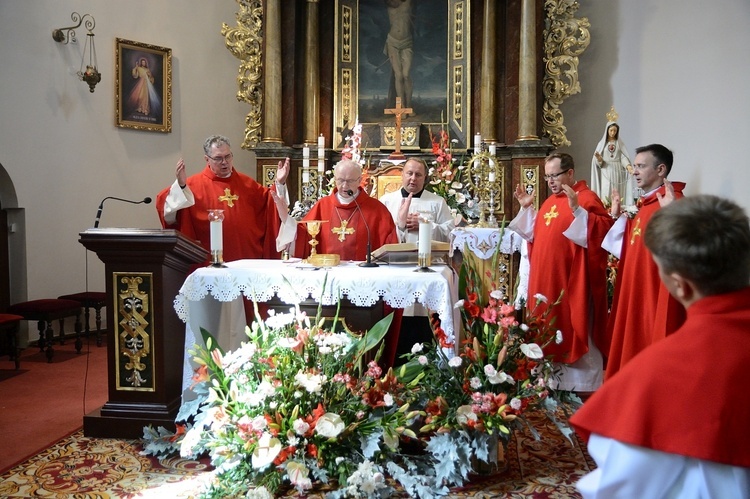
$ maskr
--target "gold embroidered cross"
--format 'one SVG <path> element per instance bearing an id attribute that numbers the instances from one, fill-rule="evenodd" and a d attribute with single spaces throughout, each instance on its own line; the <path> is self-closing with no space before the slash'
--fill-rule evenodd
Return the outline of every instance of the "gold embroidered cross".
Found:
<path id="1" fill-rule="evenodd" d="M 546 221 L 546 225 L 548 226 L 550 225 L 553 218 L 557 218 L 559 214 L 556 210 L 556 205 L 553 205 L 549 212 L 544 215 L 545 221 Z"/>
<path id="2" fill-rule="evenodd" d="M 224 191 L 224 195 L 220 196 L 219 196 L 218 200 L 221 202 L 227 202 L 227 206 L 229 207 L 233 207 L 234 205 L 234 201 L 239 199 L 239 197 L 240 196 L 231 194 L 231 192 L 229 188 L 225 188 Z"/>
<path id="3" fill-rule="evenodd" d="M 640 223 L 640 218 L 636 219 L 636 224 L 631 233 L 631 237 L 630 242 L 631 245 L 634 244 L 635 239 L 637 236 L 641 236 L 643 230 L 639 227 Z"/>
<path id="4" fill-rule="evenodd" d="M 341 220 L 341 227 L 336 227 L 331 229 L 333 233 L 338 234 L 338 240 L 344 243 L 346 235 L 353 234 L 355 231 L 355 229 L 351 227 L 347 227 L 348 223 L 348 220 Z"/>

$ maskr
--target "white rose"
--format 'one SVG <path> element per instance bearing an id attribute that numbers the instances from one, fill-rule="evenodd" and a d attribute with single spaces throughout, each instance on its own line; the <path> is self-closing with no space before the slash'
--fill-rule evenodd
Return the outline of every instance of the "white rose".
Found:
<path id="1" fill-rule="evenodd" d="M 280 440 L 272 437 L 271 433 L 264 433 L 259 440 L 257 445 L 253 453 L 251 462 L 254 469 L 260 469 L 264 468 L 273 462 L 282 449 L 282 446 Z"/>
<path id="2" fill-rule="evenodd" d="M 334 438 L 340 434 L 344 430 L 345 426 L 344 422 L 338 414 L 330 413 L 326 413 L 320 417 L 316 423 L 315 432 L 324 437 L 330 438 Z"/>
<path id="3" fill-rule="evenodd" d="M 461 366 L 462 364 L 462 359 L 459 355 L 455 357 L 451 358 L 448 363 L 450 367 L 456 368 Z"/>

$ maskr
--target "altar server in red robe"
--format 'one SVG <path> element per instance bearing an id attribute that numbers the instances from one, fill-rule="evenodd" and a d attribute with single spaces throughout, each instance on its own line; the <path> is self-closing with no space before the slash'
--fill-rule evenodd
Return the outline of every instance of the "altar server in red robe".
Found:
<path id="1" fill-rule="evenodd" d="M 653 214 L 645 231 L 645 244 L 653 255 L 660 277 L 668 290 L 687 310 L 687 321 L 673 334 L 646 348 L 606 382 L 569 421 L 585 439 L 598 468 L 579 480 L 577 487 L 585 498 L 750 498 L 750 398 L 747 394 L 747 372 L 750 360 L 750 226 L 747 214 L 735 203 L 715 196 L 699 195 L 677 200 Z"/>
<path id="2" fill-rule="evenodd" d="M 229 140 L 225 137 L 216 135 L 208 138 L 203 145 L 207 165 L 202 172 L 188 177 L 184 160 L 180 159 L 176 166 L 176 180 L 171 186 L 161 191 L 157 197 L 156 207 L 163 227 L 178 230 L 187 236 L 196 240 L 210 252 L 210 228 L 208 217 L 208 209 L 222 209 L 224 214 L 223 227 L 223 257 L 226 262 L 242 259 L 279 258 L 276 248 L 275 239 L 280 223 L 274 201 L 268 189 L 250 177 L 235 170 Z M 277 174 L 277 188 L 286 195 L 285 182 L 289 172 L 289 160 L 279 163 Z"/>
<path id="3" fill-rule="evenodd" d="M 660 143 L 637 148 L 634 164 L 634 175 L 637 185 L 643 193 L 637 203 L 637 213 L 620 213 L 620 198 L 618 192 L 614 192 L 611 215 L 619 218 L 605 238 L 602 246 L 619 259 L 614 295 L 607 328 L 607 339 L 612 343 L 607 347 L 608 355 L 605 379 L 612 376 L 640 351 L 675 331 L 685 319 L 684 307 L 671 296 L 659 278 L 657 267 L 643 241 L 643 233 L 655 212 L 675 199 L 683 197 L 684 182 L 670 182 L 667 178 L 673 163 L 673 153 Z"/>
<path id="4" fill-rule="evenodd" d="M 535 197 L 516 186 L 515 196 L 521 205 L 521 210 L 509 226 L 529 243 L 529 277 L 527 307 L 531 308 L 536 305 L 536 295 L 541 294 L 552 304 L 562 293 L 561 303 L 553 309 L 552 316 L 556 317 L 554 327 L 562 333 L 562 343 L 553 343 L 545 349 L 545 354 L 553 354 L 555 361 L 561 364 L 561 376 L 557 388 L 582 392 L 592 392 L 601 385 L 603 377 L 603 359 L 600 350 L 607 319 L 606 276 L 607 253 L 601 248 L 602 239 L 614 222 L 599 197 L 589 189 L 585 181 L 575 181 L 573 157 L 564 153 L 553 153 L 545 159 L 545 177 L 551 193 L 537 212 L 531 205 Z"/>

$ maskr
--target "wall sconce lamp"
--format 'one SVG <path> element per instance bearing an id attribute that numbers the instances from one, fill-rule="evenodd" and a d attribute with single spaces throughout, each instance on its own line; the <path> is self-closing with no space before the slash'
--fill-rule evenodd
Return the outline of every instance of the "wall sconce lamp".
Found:
<path id="1" fill-rule="evenodd" d="M 87 83 L 92 94 L 97 83 L 101 82 L 101 74 L 98 72 L 93 30 L 95 26 L 95 19 L 89 13 L 82 16 L 76 12 L 71 14 L 72 21 L 79 23 L 74 26 L 55 29 L 52 32 L 52 36 L 55 41 L 67 44 L 70 41 L 77 42 L 76 36 L 74 30 L 83 24 L 88 31 L 86 41 L 84 45 L 80 70 L 77 73 L 79 79 Z M 88 53 L 88 62 L 84 71 L 84 66 L 87 51 Z"/>

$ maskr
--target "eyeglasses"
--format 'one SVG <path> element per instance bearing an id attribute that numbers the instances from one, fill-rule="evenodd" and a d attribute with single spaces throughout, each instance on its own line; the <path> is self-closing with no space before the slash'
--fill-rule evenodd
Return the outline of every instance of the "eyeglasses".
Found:
<path id="1" fill-rule="evenodd" d="M 569 168 L 568 170 L 564 170 L 560 172 L 546 175 L 543 177 L 545 181 L 554 180 L 559 179 L 557 178 L 569 171 Z"/>
<path id="2" fill-rule="evenodd" d="M 361 178 L 362 177 L 358 177 L 354 179 L 347 179 L 335 178 L 336 185 L 337 184 L 341 184 L 339 185 L 348 184 L 358 184 Z"/>
<path id="3" fill-rule="evenodd" d="M 228 155 L 215 157 L 207 156 L 208 158 L 218 164 L 231 161 L 232 157 L 233 159 L 233 155 L 234 154 L 230 153 Z"/>
<path id="4" fill-rule="evenodd" d="M 636 170 L 642 170 L 652 167 L 650 168 L 654 168 L 654 169 L 658 167 L 658 165 L 651 167 L 650 165 L 642 164 L 633 164 L 633 168 Z"/>

